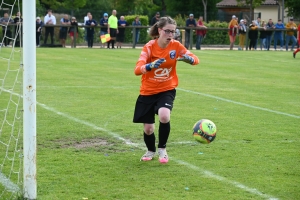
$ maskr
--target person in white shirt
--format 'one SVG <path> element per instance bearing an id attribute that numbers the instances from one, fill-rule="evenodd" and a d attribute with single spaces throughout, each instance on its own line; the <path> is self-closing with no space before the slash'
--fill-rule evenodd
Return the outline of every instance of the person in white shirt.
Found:
<path id="1" fill-rule="evenodd" d="M 84 26 L 89 19 L 89 17 L 91 14 L 89 11 L 86 16 L 84 18 Z M 87 40 L 87 28 L 85 28 L 85 33 L 84 38 L 86 42 Z"/>
<path id="2" fill-rule="evenodd" d="M 91 13 L 89 11 L 86 16 L 84 18 L 84 25 L 86 22 L 87 21 L 89 20 L 89 15 L 91 15 Z"/>
<path id="3" fill-rule="evenodd" d="M 54 15 L 52 15 L 52 10 L 48 10 L 48 14 L 44 17 L 45 31 L 44 45 L 45 44 L 47 43 L 48 36 L 50 33 L 51 41 L 51 45 L 55 44 L 54 43 L 54 37 L 53 39 L 54 33 L 54 27 L 47 27 L 47 25 L 56 25 L 56 19 Z"/>

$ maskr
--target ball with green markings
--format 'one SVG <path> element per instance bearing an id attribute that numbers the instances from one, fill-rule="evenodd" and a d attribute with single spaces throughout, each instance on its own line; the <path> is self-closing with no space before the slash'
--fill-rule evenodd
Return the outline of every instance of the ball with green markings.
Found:
<path id="1" fill-rule="evenodd" d="M 193 129 L 193 136 L 195 140 L 201 143 L 208 144 L 212 142 L 215 138 L 216 137 L 217 129 L 216 125 L 210 120 L 206 119 L 202 119 L 200 120 L 194 124 Z"/>

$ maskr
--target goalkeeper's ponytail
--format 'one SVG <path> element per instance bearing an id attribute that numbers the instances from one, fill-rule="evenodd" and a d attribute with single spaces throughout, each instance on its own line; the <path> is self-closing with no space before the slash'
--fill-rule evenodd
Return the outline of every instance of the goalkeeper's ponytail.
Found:
<path id="1" fill-rule="evenodd" d="M 176 21 L 170 17 L 168 16 L 164 17 L 161 17 L 158 22 L 157 22 L 151 27 L 149 31 L 149 35 L 153 38 L 155 38 L 159 36 L 158 28 L 162 28 L 168 24 L 170 24 L 177 25 Z"/>
<path id="2" fill-rule="evenodd" d="M 158 27 L 158 23 L 160 22 L 156 22 L 150 29 L 149 31 L 149 35 L 154 38 L 158 37 L 159 36 Z"/>

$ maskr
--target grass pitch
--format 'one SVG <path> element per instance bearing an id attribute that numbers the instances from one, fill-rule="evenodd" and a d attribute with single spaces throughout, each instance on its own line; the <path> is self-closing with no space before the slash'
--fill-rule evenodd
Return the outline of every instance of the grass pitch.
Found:
<path id="1" fill-rule="evenodd" d="M 238 51 L 215 51 L 211 50 L 193 51 L 201 60 L 200 65 L 194 66 L 183 63 L 178 63 L 179 86 L 171 117 L 171 132 L 168 143 L 169 164 L 161 165 L 156 159 L 150 162 L 139 162 L 140 158 L 146 150 L 143 144 L 142 125 L 132 123 L 135 101 L 139 93 L 140 78 L 134 75 L 133 71 L 141 49 L 121 49 L 116 50 L 98 49 L 48 49 L 38 48 L 37 53 L 37 140 L 38 144 L 37 165 L 38 199 L 46 200 L 61 199 L 137 199 L 168 199 L 173 200 L 180 199 L 298 199 L 300 192 L 299 188 L 300 182 L 300 141 L 299 137 L 300 123 L 300 97 L 299 92 L 300 58 L 292 59 L 292 52 Z M 197 144 L 192 137 L 192 125 L 201 118 L 208 118 L 216 124 L 218 130 L 216 139 L 209 145 Z"/>

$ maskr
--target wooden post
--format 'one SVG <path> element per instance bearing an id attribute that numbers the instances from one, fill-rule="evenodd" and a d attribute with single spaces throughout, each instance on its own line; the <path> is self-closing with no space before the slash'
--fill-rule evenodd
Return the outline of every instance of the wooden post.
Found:
<path id="1" fill-rule="evenodd" d="M 193 29 L 190 29 L 189 42 L 189 49 L 192 50 L 193 48 Z"/>

